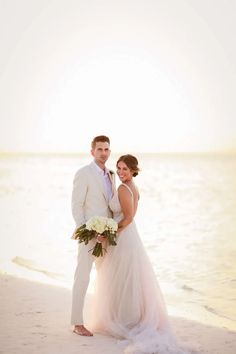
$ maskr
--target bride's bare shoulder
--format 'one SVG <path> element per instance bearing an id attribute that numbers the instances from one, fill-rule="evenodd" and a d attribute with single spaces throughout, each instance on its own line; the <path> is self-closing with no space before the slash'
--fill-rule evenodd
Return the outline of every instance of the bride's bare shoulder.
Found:
<path id="1" fill-rule="evenodd" d="M 122 193 L 123 194 L 128 194 L 133 195 L 131 196 L 135 199 L 139 199 L 139 191 L 136 185 L 134 184 L 131 186 L 126 185 L 128 184 L 122 183 L 118 188 L 118 192 Z"/>

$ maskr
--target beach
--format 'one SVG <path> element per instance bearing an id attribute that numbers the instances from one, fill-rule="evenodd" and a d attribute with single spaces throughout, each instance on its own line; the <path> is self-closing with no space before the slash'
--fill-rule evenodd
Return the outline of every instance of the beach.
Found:
<path id="1" fill-rule="evenodd" d="M 5 354 L 30 354 L 34 353 L 49 354 L 122 354 L 122 349 L 116 344 L 116 339 L 96 334 L 92 337 L 88 338 L 76 335 L 72 332 L 72 328 L 70 324 L 70 310 L 71 292 L 67 289 L 22 279 L 4 274 L 0 277 L 0 286 L 1 290 L 0 295 L 1 308 L 0 319 L 0 353 Z M 180 342 L 195 348 L 202 354 L 235 354 L 236 350 L 236 332 L 230 331 L 225 328 L 217 328 L 181 318 L 171 317 L 171 322 L 177 337 Z"/>

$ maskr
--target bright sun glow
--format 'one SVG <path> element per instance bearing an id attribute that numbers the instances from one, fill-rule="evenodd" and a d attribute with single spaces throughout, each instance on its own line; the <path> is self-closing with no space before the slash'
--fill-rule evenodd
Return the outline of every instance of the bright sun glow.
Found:
<path id="1" fill-rule="evenodd" d="M 74 149 L 78 148 L 78 141 L 76 137 L 80 138 L 80 148 L 88 145 L 88 132 L 90 137 L 103 132 L 111 136 L 114 146 L 119 146 L 119 150 L 130 148 L 137 151 L 154 151 L 160 149 L 167 151 L 172 151 L 180 147 L 184 150 L 192 147 L 187 137 L 193 133 L 196 128 L 196 118 L 191 106 L 191 102 L 187 93 L 177 87 L 176 83 L 172 82 L 163 69 L 156 64 L 146 60 L 142 60 L 129 56 L 124 57 L 101 56 L 67 73 L 66 79 L 61 81 L 61 86 L 54 89 L 55 95 L 46 105 L 41 117 L 44 122 L 44 136 L 51 136 L 56 125 L 58 134 L 62 136 L 66 130 L 74 140 Z M 61 144 L 66 150 L 66 144 L 62 140 Z M 87 121 L 92 123 L 87 127 Z"/>
<path id="2" fill-rule="evenodd" d="M 15 2 L 17 17 L 12 26 L 12 7 L 6 4 L 2 23 L 8 36 L 3 38 L 4 45 L 1 50 L 1 75 L 0 88 L 1 98 L 0 116 L 2 124 L 0 131 L 0 151 L 79 152 L 88 151 L 92 137 L 99 134 L 106 134 L 111 138 L 113 151 L 154 152 L 209 151 L 230 151 L 236 148 L 236 127 L 234 98 L 235 52 L 233 51 L 227 25 L 218 27 L 217 18 L 205 4 L 204 13 L 205 17 L 201 17 L 202 5 L 195 5 L 198 9 L 185 2 L 181 4 L 172 2 L 171 11 L 167 3 L 152 2 L 152 7 L 143 3 L 141 7 L 133 0 L 118 4 L 107 2 L 102 5 L 94 2 L 93 12 L 88 5 L 75 2 L 65 9 L 61 3 L 33 2 L 26 11 L 20 3 Z M 235 27 L 235 20 L 231 25 Z"/>

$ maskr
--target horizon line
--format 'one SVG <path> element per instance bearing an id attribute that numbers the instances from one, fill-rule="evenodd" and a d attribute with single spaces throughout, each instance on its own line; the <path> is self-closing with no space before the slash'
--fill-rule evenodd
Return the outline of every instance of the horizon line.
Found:
<path id="1" fill-rule="evenodd" d="M 136 151 L 135 154 L 150 155 L 234 155 L 236 154 L 236 150 L 219 150 L 217 151 L 154 151 L 149 151 L 151 152 L 146 151 L 142 152 L 143 151 Z M 0 156 L 8 155 L 9 156 L 17 155 L 34 156 L 72 156 L 87 155 L 91 155 L 90 152 L 80 151 L 82 152 L 71 152 L 59 151 L 61 152 L 55 151 L 47 151 L 42 152 L 38 151 L 0 151 Z M 111 151 L 111 154 L 124 154 L 124 151 Z M 134 153 L 133 151 L 132 154 Z"/>

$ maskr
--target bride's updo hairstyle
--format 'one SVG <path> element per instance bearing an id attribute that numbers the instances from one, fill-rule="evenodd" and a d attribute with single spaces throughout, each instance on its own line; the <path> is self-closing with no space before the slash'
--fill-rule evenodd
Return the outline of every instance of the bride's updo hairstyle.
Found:
<path id="1" fill-rule="evenodd" d="M 116 167 L 120 161 L 124 162 L 131 171 L 132 169 L 133 175 L 133 177 L 135 177 L 139 174 L 138 173 L 140 170 L 138 166 L 138 161 L 136 157 L 132 155 L 128 154 L 124 155 L 122 155 L 118 160 L 116 164 Z"/>

